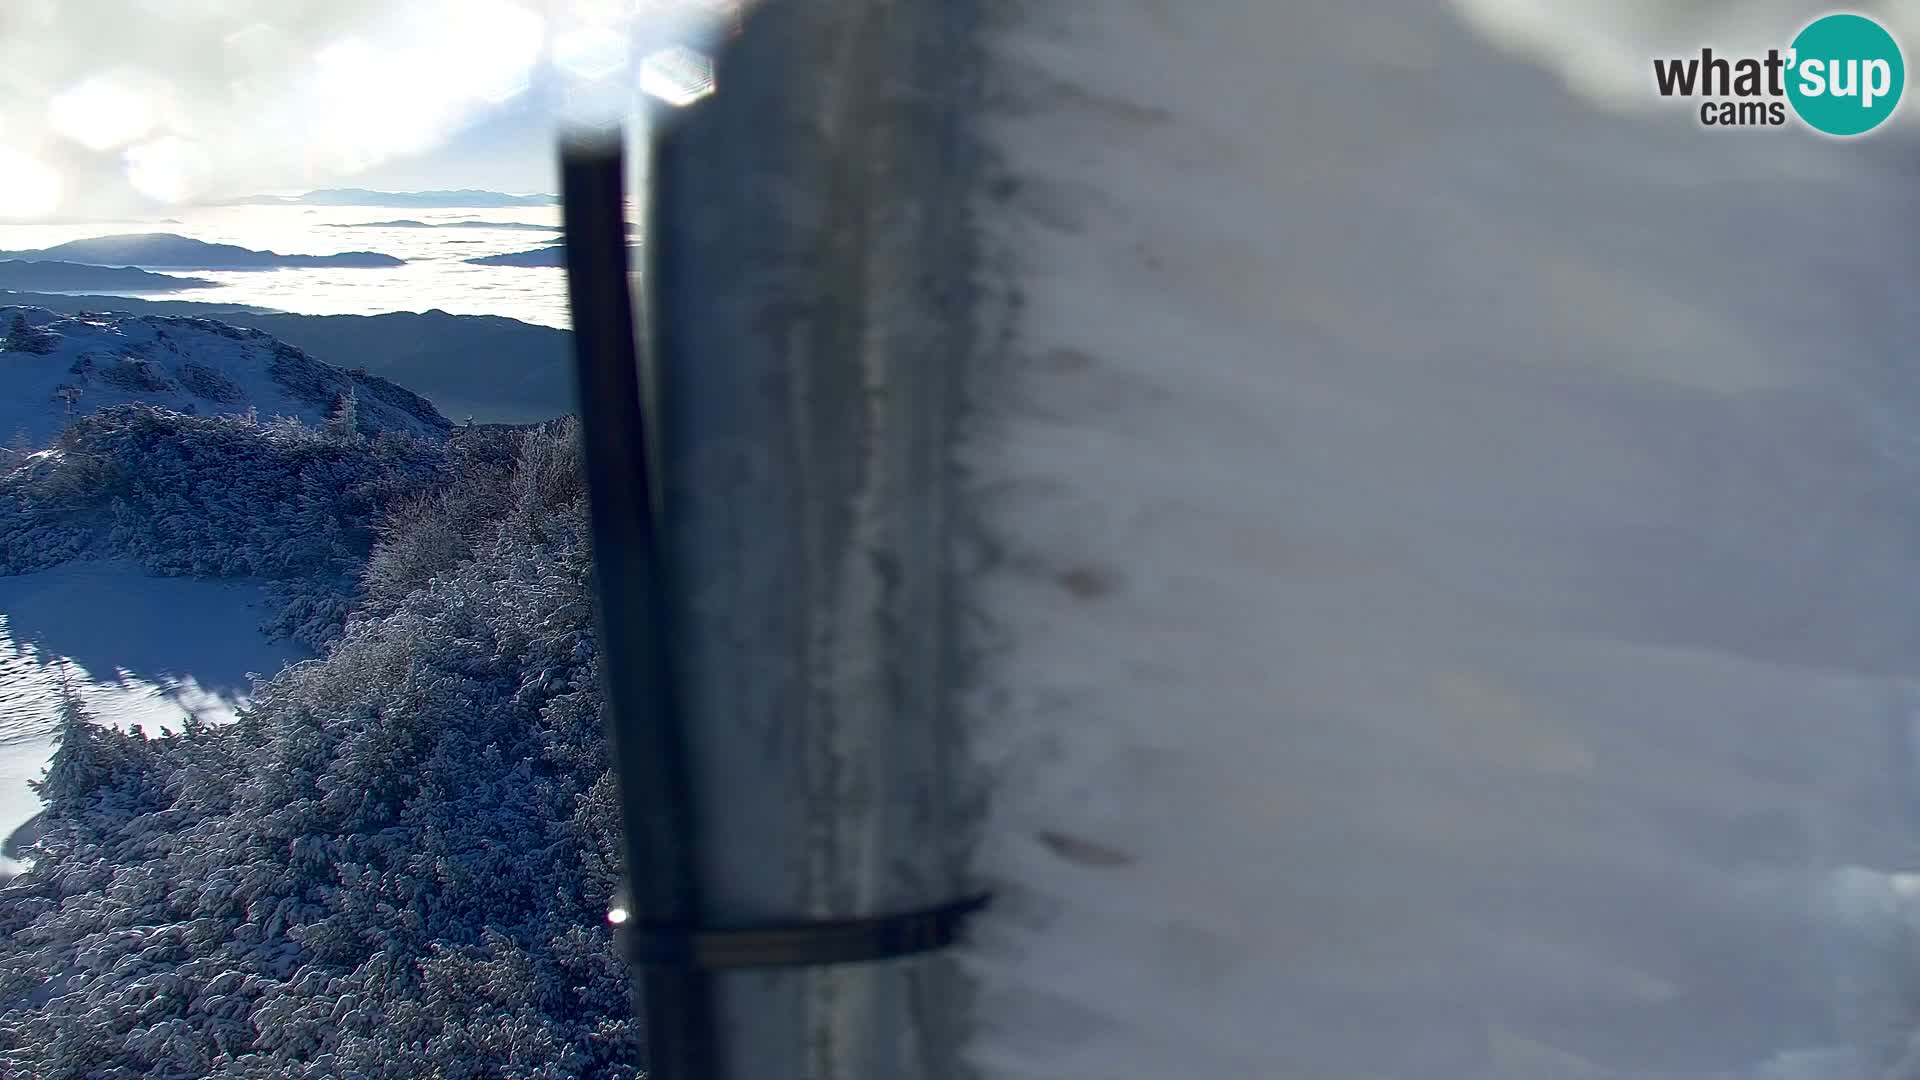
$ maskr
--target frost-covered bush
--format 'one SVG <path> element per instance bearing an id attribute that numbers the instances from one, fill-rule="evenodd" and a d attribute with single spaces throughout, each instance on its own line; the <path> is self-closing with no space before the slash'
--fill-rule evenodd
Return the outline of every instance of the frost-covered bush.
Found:
<path id="1" fill-rule="evenodd" d="M 159 366 L 151 361 L 136 357 L 123 357 L 97 368 L 94 376 L 107 385 L 133 393 L 164 392 L 174 389 L 174 385 Z"/>
<path id="2" fill-rule="evenodd" d="M 42 1078 L 638 1078 L 627 980 L 601 916 L 615 886 L 615 805 L 597 712 L 596 657 L 589 631 L 584 511 L 577 481 L 561 475 L 578 458 L 564 429 L 521 437 L 520 464 L 446 489 L 448 505 L 504 509 L 459 538 L 468 553 L 351 625 L 327 659 L 289 668 L 261 689 L 255 707 L 234 724 L 148 739 L 70 722 L 44 789 L 51 805 L 33 867 L 0 892 L 0 1075 Z M 418 540 L 396 523 L 381 544 L 391 556 Z M 396 570 L 383 588 L 398 590 L 407 574 Z"/>
<path id="3" fill-rule="evenodd" d="M 226 404 L 241 400 L 245 395 L 243 389 L 228 376 L 215 368 L 201 364 L 188 362 L 179 368 L 179 382 L 183 388 L 199 397 L 218 404 Z"/>
<path id="4" fill-rule="evenodd" d="M 489 429 L 461 433 L 449 446 L 451 481 L 443 488 L 407 499 L 390 508 L 378 543 L 364 573 L 363 611 L 370 615 L 390 610 L 398 600 L 474 556 L 475 544 L 515 508 L 517 476 L 547 468 L 544 457 L 561 453 L 578 472 L 575 429 L 571 420 L 550 426 L 547 436 Z M 527 504 L 563 505 L 578 494 L 577 489 L 552 500 L 522 499 Z M 557 443 L 563 450 L 548 449 L 548 443 Z"/>
<path id="5" fill-rule="evenodd" d="M 245 418 L 191 416 L 147 405 L 125 405 L 77 418 L 49 454 L 0 478 L 0 573 L 24 573 L 79 557 L 127 558 L 164 575 L 262 578 L 274 583 L 281 609 L 269 627 L 318 648 L 343 626 L 365 561 L 374 549 L 377 526 L 391 507 L 426 497 L 448 484 L 459 468 L 458 453 L 441 442 L 387 433 L 368 438 L 350 426 L 317 428 L 290 421 L 261 424 Z"/>

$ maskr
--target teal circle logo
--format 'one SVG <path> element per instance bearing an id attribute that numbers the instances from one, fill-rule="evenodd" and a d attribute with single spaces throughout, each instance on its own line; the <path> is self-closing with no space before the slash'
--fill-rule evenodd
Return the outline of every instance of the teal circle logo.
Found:
<path id="1" fill-rule="evenodd" d="M 1787 95 L 1796 113 L 1810 126 L 1829 135 L 1852 136 L 1871 131 L 1885 121 L 1897 108 L 1904 89 L 1904 60 L 1899 47 L 1890 33 L 1872 19 L 1855 14 L 1832 14 L 1809 23 L 1793 40 L 1788 60 L 1789 76 Z"/>

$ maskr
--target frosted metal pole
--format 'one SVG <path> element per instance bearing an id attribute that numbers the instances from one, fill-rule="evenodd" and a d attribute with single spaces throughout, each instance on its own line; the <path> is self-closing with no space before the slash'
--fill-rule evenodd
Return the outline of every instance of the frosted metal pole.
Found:
<path id="1" fill-rule="evenodd" d="M 646 244 L 663 484 L 668 636 L 686 714 L 704 918 L 721 926 L 846 918 L 940 905 L 961 895 L 967 800 L 958 782 L 959 746 L 949 694 L 954 665 L 947 559 L 948 438 L 967 341 L 972 250 L 964 206 L 972 153 L 960 134 L 971 97 L 972 4 L 855 2 L 840 4 L 770 3 L 719 60 L 716 95 L 667 118 L 657 139 Z M 711 975 L 723 1076 L 730 1080 L 925 1080 L 960 1075 L 957 1048 L 964 1003 L 952 961 L 937 953 L 870 963 Z"/>

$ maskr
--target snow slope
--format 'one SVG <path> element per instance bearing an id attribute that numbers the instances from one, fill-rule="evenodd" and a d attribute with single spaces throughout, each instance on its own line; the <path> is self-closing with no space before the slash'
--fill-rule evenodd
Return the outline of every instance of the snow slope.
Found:
<path id="1" fill-rule="evenodd" d="M 60 679 L 70 678 L 96 721 L 122 727 L 142 725 L 150 732 L 171 728 L 191 710 L 212 723 L 229 719 L 250 693 L 249 672 L 269 676 L 307 654 L 296 645 L 268 642 L 259 630 L 261 597 L 256 586 L 241 582 L 152 577 L 131 564 L 83 562 L 37 573 L 0 578 L 0 836 L 8 836 L 39 811 L 40 802 L 26 786 L 44 767 L 57 729 Z M 0 876 L 14 868 L 0 862 Z"/>
<path id="2" fill-rule="evenodd" d="M 401 431 L 424 435 L 445 434 L 450 424 L 422 397 L 382 378 L 324 364 L 264 332 L 201 319 L 153 315 L 59 315 L 41 308 L 0 307 L 0 333 L 5 333 L 16 318 L 23 319 L 28 333 L 0 340 L 0 438 L 45 447 L 72 416 L 134 401 L 209 415 L 241 415 L 252 409 L 263 419 L 284 415 L 317 424 L 329 418 L 342 395 L 353 394 L 358 424 L 366 432 Z"/>
<path id="3" fill-rule="evenodd" d="M 1007 323 L 1009 347 L 983 358 L 964 460 L 994 567 L 970 587 L 987 679 L 970 704 L 997 788 L 977 867 L 1001 892 L 966 956 L 980 983 L 975 1060 L 992 1079 L 1920 1077 L 1919 791 L 1914 724 L 1920 693 L 1920 424 L 1909 144 L 1890 134 L 1853 145 L 1783 132 L 1708 135 L 1686 114 L 1596 109 L 1550 72 L 1498 52 L 1437 5 L 1066 0 L 1041 7 L 990 6 L 980 133 L 998 169 L 974 206 L 1002 275 L 983 319 Z M 1785 42 L 1803 14 L 1778 5 L 1713 5 L 1699 26 L 1779 15 L 1766 34 Z M 1484 3 L 1547 25 L 1537 39 L 1577 49 L 1543 5 Z M 1615 23 L 1657 18 L 1652 5 L 1608 4 Z"/>

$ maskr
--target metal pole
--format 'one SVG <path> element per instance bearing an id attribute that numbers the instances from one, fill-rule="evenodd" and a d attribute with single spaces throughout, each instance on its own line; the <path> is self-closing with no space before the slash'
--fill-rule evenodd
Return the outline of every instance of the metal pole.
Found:
<path id="1" fill-rule="evenodd" d="M 719 925 L 865 916 L 941 903 L 961 895 L 970 800 L 959 784 L 959 740 L 948 696 L 955 659 L 948 592 L 947 443 L 971 321 L 972 244 L 966 211 L 975 156 L 960 134 L 971 103 L 972 3 L 843 2 L 764 5 L 718 62 L 716 95 L 666 119 L 655 154 L 646 247 L 659 410 L 668 632 L 686 716 L 704 917 Z M 713 975 L 722 1072 L 728 1080 L 933 1080 L 957 1075 L 963 999 L 952 961 L 936 954 L 867 964 Z"/>

